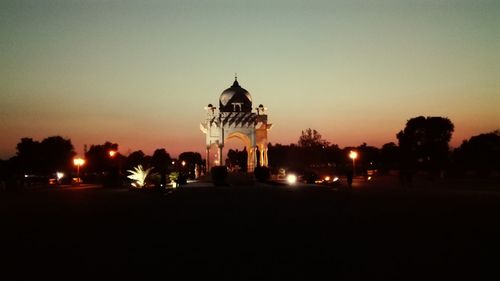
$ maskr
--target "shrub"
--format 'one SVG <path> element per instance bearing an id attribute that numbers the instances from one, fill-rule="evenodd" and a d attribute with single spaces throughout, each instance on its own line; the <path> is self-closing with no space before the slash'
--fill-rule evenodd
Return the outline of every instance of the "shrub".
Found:
<path id="1" fill-rule="evenodd" d="M 137 167 L 134 167 L 134 170 L 129 170 L 127 171 L 131 174 L 127 177 L 132 180 L 133 180 L 132 185 L 132 187 L 137 188 L 142 188 L 146 186 L 147 186 L 146 178 L 151 177 L 155 175 L 152 173 L 150 173 L 152 169 L 153 168 L 144 169 L 142 165 L 138 165 Z"/>
<path id="2" fill-rule="evenodd" d="M 226 166 L 215 166 L 211 168 L 211 174 L 213 183 L 217 186 L 226 185 L 227 183 L 226 181 L 228 173 L 227 168 Z"/>
<path id="3" fill-rule="evenodd" d="M 264 167 L 260 166 L 255 168 L 254 173 L 255 178 L 260 182 L 264 182 L 270 179 L 270 170 L 268 167 Z"/>

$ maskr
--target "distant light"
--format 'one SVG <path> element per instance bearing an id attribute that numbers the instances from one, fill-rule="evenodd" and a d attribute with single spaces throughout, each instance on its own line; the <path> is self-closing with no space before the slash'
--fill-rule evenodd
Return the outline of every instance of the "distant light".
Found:
<path id="1" fill-rule="evenodd" d="M 325 181 L 329 181 L 330 179 L 329 175 L 328 177 L 327 175 L 325 178 Z"/>
<path id="2" fill-rule="evenodd" d="M 187 162 L 183 161 L 181 162 L 182 166 L 185 166 L 187 164 L 185 163 Z"/>
<path id="3" fill-rule="evenodd" d="M 338 177 L 334 177 L 333 182 L 336 182 L 340 179 Z"/>
<path id="4" fill-rule="evenodd" d="M 355 159 L 358 157 L 358 153 L 355 151 L 350 151 L 349 156 L 350 158 L 354 160 Z"/>
<path id="5" fill-rule="evenodd" d="M 175 161 L 172 161 L 172 165 L 176 164 L 175 163 Z"/>
<path id="6" fill-rule="evenodd" d="M 82 166 L 85 162 L 85 160 L 81 158 L 75 158 L 73 161 L 74 165 L 78 166 Z"/>
<path id="7" fill-rule="evenodd" d="M 110 150 L 109 152 L 109 156 L 112 157 L 114 157 L 115 156 L 117 152 L 113 150 Z"/>
<path id="8" fill-rule="evenodd" d="M 289 174 L 287 177 L 287 182 L 290 184 L 295 184 L 297 181 L 297 176 L 293 174 Z"/>
<path id="9" fill-rule="evenodd" d="M 370 176 L 369 175 L 367 179 L 370 180 L 373 178 Z"/>
<path id="10" fill-rule="evenodd" d="M 64 173 L 60 172 L 56 172 L 57 181 L 58 180 L 59 180 L 64 177 Z"/>
<path id="11" fill-rule="evenodd" d="M 28 175 L 26 174 L 23 176 L 26 178 L 28 178 Z"/>

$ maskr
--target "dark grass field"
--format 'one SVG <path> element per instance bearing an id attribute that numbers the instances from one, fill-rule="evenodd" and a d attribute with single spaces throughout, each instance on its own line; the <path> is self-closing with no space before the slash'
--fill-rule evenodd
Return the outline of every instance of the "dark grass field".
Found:
<path id="1" fill-rule="evenodd" d="M 420 188 L 406 190 L 387 186 L 382 182 L 374 185 L 356 181 L 352 192 L 328 187 L 264 185 L 229 187 L 185 187 L 172 193 L 134 192 L 128 190 L 93 188 L 82 189 L 66 188 L 0 193 L 1 229 L 1 276 L 22 278 L 33 276 L 73 278 L 90 275 L 97 278 L 106 276 L 147 278 L 154 275 L 166 280 L 174 276 L 212 278 L 227 280 L 248 279 L 260 279 L 355 280 L 359 279 L 382 280 L 392 279 L 407 280 L 451 280 L 459 278 L 473 280 L 500 280 L 500 252 L 497 246 L 500 235 L 500 193 L 494 192 L 440 190 Z"/>

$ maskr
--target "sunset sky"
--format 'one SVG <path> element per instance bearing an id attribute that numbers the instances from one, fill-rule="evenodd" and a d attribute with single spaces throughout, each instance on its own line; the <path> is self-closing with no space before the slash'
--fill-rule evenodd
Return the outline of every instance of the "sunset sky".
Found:
<path id="1" fill-rule="evenodd" d="M 407 120 L 418 115 L 448 117 L 456 126 L 451 146 L 457 146 L 468 137 L 500 128 L 500 1 L 295 1 L 291 0 L 275 1 L 187 1 L 77 0 L 43 1 L 1 0 L 0 8 L 0 159 L 14 156 L 16 145 L 22 137 L 43 138 L 57 134 L 71 139 L 78 153 L 82 153 L 84 144 L 103 144 L 106 140 L 119 143 L 121 153 L 142 149 L 147 155 L 162 147 L 174 156 L 183 151 L 204 151 L 204 136 L 198 126 L 205 116 L 204 108 L 208 103 L 217 104 L 220 93 L 231 85 L 236 71 L 240 85 L 252 94 L 254 105 L 263 104 L 268 108 L 269 118 L 274 125 L 269 135 L 270 142 L 286 144 L 297 141 L 301 131 L 309 127 L 318 130 L 328 141 L 344 146 L 357 146 L 364 142 L 376 146 L 396 140 L 395 134 L 404 127 Z"/>

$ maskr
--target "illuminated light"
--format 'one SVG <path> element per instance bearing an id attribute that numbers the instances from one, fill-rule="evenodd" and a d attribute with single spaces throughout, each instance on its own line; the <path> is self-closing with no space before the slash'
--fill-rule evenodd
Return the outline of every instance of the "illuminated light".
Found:
<path id="1" fill-rule="evenodd" d="M 110 150 L 109 152 L 109 156 L 112 157 L 114 157 L 115 156 L 117 152 L 113 150 Z"/>
<path id="2" fill-rule="evenodd" d="M 74 165 L 77 166 L 77 177 L 75 183 L 79 185 L 81 183 L 80 174 L 80 168 L 85 162 L 85 160 L 79 157 L 75 158 L 73 160 Z"/>
<path id="3" fill-rule="evenodd" d="M 60 172 L 56 172 L 56 176 L 58 181 L 62 178 L 64 177 L 64 173 Z"/>
<path id="4" fill-rule="evenodd" d="M 182 166 L 185 166 L 187 164 L 185 163 L 187 162 L 183 161 L 181 162 Z"/>
<path id="5" fill-rule="evenodd" d="M 369 175 L 367 179 L 370 180 L 373 178 L 370 176 Z"/>
<path id="6" fill-rule="evenodd" d="M 84 159 L 80 158 L 75 158 L 73 161 L 74 165 L 79 166 L 80 166 L 84 165 L 85 161 Z"/>
<path id="7" fill-rule="evenodd" d="M 327 175 L 325 178 L 325 181 L 329 181 L 330 179 L 329 175 L 328 177 Z"/>
<path id="8" fill-rule="evenodd" d="M 358 157 L 358 153 L 355 151 L 350 151 L 349 156 L 350 158 L 354 160 L 355 159 Z"/>
<path id="9" fill-rule="evenodd" d="M 340 179 L 338 177 L 334 177 L 333 182 L 336 182 Z"/>
<path id="10" fill-rule="evenodd" d="M 353 164 L 352 166 L 353 170 L 353 175 L 354 177 L 356 173 L 355 172 L 355 160 L 358 156 L 358 153 L 355 151 L 350 151 L 349 156 L 352 160 Z"/>
<path id="11" fill-rule="evenodd" d="M 28 175 L 25 174 L 24 177 L 27 178 L 28 178 Z"/>
<path id="12" fill-rule="evenodd" d="M 172 161 L 172 165 L 176 164 L 175 163 L 175 161 Z"/>
<path id="13" fill-rule="evenodd" d="M 287 177 L 287 182 L 290 184 L 295 184 L 297 181 L 297 176 L 293 174 L 289 174 Z"/>

